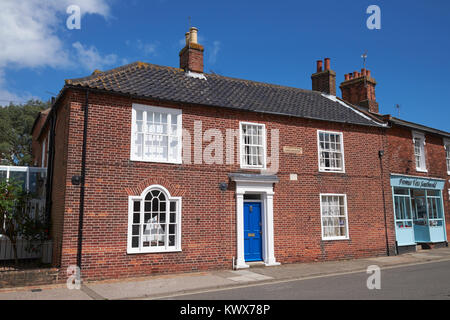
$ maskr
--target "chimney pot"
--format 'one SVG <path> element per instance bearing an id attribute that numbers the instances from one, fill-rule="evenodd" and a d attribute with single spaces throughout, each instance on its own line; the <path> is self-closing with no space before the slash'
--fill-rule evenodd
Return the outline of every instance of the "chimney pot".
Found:
<path id="1" fill-rule="evenodd" d="M 198 42 L 197 35 L 198 29 L 195 27 L 191 27 L 190 30 L 189 35 L 190 33 L 190 43 L 194 43 L 197 44 Z"/>
<path id="2" fill-rule="evenodd" d="M 317 72 L 322 72 L 322 62 L 323 64 L 322 60 L 318 60 L 317 63 Z"/>
<path id="3" fill-rule="evenodd" d="M 198 44 L 197 39 L 197 35 L 198 29 L 194 27 L 191 27 L 189 32 L 185 33 L 186 46 L 181 50 L 179 54 L 180 58 L 180 68 L 186 71 L 190 71 L 199 73 L 203 73 L 204 66 L 203 63 L 203 55 L 204 49 L 202 45 Z"/>
<path id="4" fill-rule="evenodd" d="M 317 60 L 317 69 L 315 73 L 311 75 L 312 83 L 312 90 L 321 92 L 329 94 L 335 96 L 336 94 L 336 73 L 330 69 L 330 59 L 326 57 L 325 61 L 325 72 L 322 72 L 323 62 L 322 60 Z"/>
<path id="5" fill-rule="evenodd" d="M 328 70 L 330 70 L 330 58 L 326 58 L 324 59 L 325 63 L 325 68 L 326 72 Z"/>
<path id="6" fill-rule="evenodd" d="M 379 106 L 376 100 L 375 93 L 375 89 L 376 83 L 374 79 L 370 78 L 370 71 L 363 67 L 360 74 L 358 71 L 345 75 L 345 81 L 341 83 L 340 87 L 342 94 L 342 99 L 352 104 L 362 106 L 360 107 L 367 108 L 371 112 L 375 113 L 379 113 Z M 351 80 L 353 81 L 346 81 Z"/>

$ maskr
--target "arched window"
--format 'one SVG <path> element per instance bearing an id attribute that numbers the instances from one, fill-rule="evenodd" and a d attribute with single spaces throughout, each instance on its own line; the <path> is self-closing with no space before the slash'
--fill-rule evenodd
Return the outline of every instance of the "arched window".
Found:
<path id="1" fill-rule="evenodd" d="M 138 197 L 129 196 L 129 218 L 128 241 L 128 253 L 162 252 L 165 251 L 181 251 L 181 198 L 177 197 L 171 197 L 168 191 L 163 186 L 150 186 Z"/>

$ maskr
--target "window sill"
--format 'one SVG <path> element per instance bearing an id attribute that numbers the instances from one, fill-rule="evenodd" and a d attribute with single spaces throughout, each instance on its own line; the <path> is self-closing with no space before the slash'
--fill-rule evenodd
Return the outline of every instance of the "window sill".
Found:
<path id="1" fill-rule="evenodd" d="M 348 237 L 337 237 L 333 238 L 322 238 L 322 241 L 333 241 L 346 240 L 350 240 L 350 238 Z"/>
<path id="2" fill-rule="evenodd" d="M 143 250 L 138 251 L 127 249 L 127 254 L 141 254 L 158 253 L 166 253 L 179 252 L 183 251 L 180 249 L 161 249 Z"/>
<path id="3" fill-rule="evenodd" d="M 416 170 L 417 172 L 428 173 L 428 171 L 429 170 L 425 169 L 416 168 Z"/>
<path id="4" fill-rule="evenodd" d="M 329 170 L 319 169 L 319 172 L 324 173 L 340 173 L 345 174 L 345 170 Z"/>
<path id="5" fill-rule="evenodd" d="M 265 170 L 266 168 L 267 167 L 261 166 L 256 167 L 248 166 L 242 166 L 241 164 L 240 169 L 251 170 Z"/>
<path id="6" fill-rule="evenodd" d="M 155 163 L 172 164 L 182 164 L 182 161 L 172 161 L 154 160 L 147 160 L 132 158 L 130 158 L 130 161 L 137 162 Z"/>

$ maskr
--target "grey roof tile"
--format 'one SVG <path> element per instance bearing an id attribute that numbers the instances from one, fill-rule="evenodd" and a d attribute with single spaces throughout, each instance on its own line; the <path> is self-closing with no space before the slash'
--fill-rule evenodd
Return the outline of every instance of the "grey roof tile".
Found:
<path id="1" fill-rule="evenodd" d="M 100 73 L 95 73 L 88 77 L 66 80 L 66 86 L 84 87 L 163 100 L 253 111 L 274 114 L 278 114 L 329 121 L 374 126 L 380 125 L 372 119 L 356 111 L 326 97 L 319 92 L 240 79 L 231 78 L 214 74 L 205 74 L 207 80 L 190 77 L 181 69 L 137 62 L 131 64 Z"/>

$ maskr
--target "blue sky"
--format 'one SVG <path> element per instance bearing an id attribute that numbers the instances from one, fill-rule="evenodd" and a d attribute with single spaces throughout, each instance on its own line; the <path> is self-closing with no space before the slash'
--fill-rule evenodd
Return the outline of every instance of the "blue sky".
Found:
<path id="1" fill-rule="evenodd" d="M 450 1 L 366 1 L 362 0 L 320 1 L 214 1 L 134 0 L 130 1 L 84 0 L 68 0 L 26 1 L 3 0 L 0 4 L 0 105 L 10 100 L 21 101 L 30 97 L 48 99 L 62 88 L 65 79 L 90 75 L 95 68 L 105 70 L 138 60 L 156 64 L 178 67 L 178 53 L 182 46 L 184 34 L 188 28 L 188 15 L 199 30 L 199 42 L 205 46 L 205 70 L 228 76 L 311 89 L 310 75 L 315 71 L 315 60 L 330 56 L 332 69 L 336 71 L 338 87 L 345 74 L 362 69 L 361 53 L 368 51 L 367 66 L 378 83 L 376 93 L 381 113 L 398 114 L 394 106 L 399 103 L 401 118 L 450 132 L 450 106 L 447 93 L 450 89 Z M 68 15 L 65 11 L 69 4 L 79 4 L 82 14 L 80 30 L 68 30 L 66 26 Z M 368 30 L 366 8 L 373 3 L 381 8 L 381 30 Z"/>

